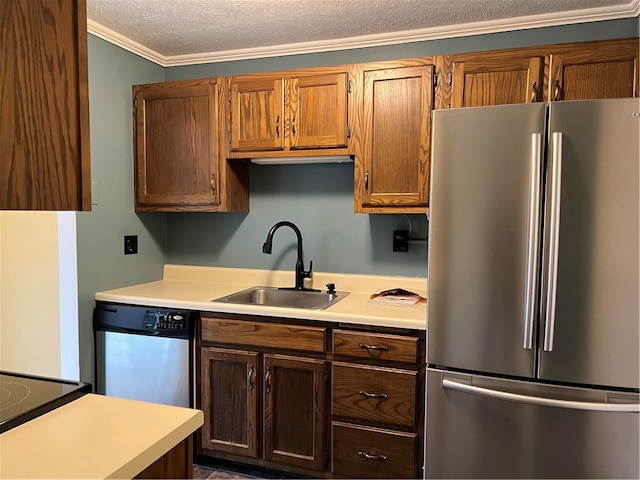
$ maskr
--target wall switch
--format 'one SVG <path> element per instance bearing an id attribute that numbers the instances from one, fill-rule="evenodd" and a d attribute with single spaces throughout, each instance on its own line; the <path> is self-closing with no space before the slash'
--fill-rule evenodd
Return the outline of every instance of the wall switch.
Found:
<path id="1" fill-rule="evenodd" d="M 409 232 L 403 230 L 401 231 L 393 231 L 393 252 L 408 252 L 408 236 Z"/>
<path id="2" fill-rule="evenodd" d="M 134 254 L 138 254 L 138 239 L 137 235 L 124 235 L 124 255 Z"/>

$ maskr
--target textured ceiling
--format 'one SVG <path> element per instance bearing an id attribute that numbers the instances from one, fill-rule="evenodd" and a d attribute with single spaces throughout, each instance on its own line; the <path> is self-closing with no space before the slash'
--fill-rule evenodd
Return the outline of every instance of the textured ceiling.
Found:
<path id="1" fill-rule="evenodd" d="M 296 47 L 328 50 L 339 43 L 356 46 L 393 43 L 424 39 L 437 34 L 441 38 L 447 35 L 458 36 L 465 31 L 477 32 L 480 26 L 492 27 L 497 31 L 553 24 L 637 16 L 640 0 L 87 0 L 89 31 L 121 44 L 128 44 L 151 57 L 167 60 L 179 57 L 213 58 L 222 51 L 229 58 L 242 58 L 242 52 L 270 51 L 272 56 L 296 51 Z"/>

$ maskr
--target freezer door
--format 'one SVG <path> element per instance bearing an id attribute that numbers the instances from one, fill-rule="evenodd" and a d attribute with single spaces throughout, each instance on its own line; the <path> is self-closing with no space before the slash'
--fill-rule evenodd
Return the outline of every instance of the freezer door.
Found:
<path id="1" fill-rule="evenodd" d="M 541 219 L 540 176 L 546 111 L 543 103 L 443 110 L 433 112 L 433 142 L 428 271 L 428 364 L 517 376 L 534 376 L 533 326 L 535 318 L 539 224 Z"/>
<path id="2" fill-rule="evenodd" d="M 640 435 L 638 407 L 639 395 L 566 387 L 562 387 L 460 374 L 428 369 L 427 375 L 426 440 L 426 478 L 639 478 L 639 439 Z M 494 398 L 508 396 L 510 400 Z"/>
<path id="3" fill-rule="evenodd" d="M 542 345 L 539 373 L 542 379 L 584 384 L 639 388 L 640 288 L 640 247 L 639 243 L 640 193 L 639 187 L 640 139 L 640 98 L 578 102 L 555 102 L 551 104 L 549 115 L 551 141 L 550 146 L 546 224 L 542 288 L 542 319 L 544 327 L 540 332 Z"/>

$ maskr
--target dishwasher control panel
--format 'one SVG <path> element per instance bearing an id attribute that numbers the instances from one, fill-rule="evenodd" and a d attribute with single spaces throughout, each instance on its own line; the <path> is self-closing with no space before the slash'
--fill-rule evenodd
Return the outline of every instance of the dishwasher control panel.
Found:
<path id="1" fill-rule="evenodd" d="M 151 307 L 111 304 L 96 302 L 96 307 L 94 311 L 94 331 L 110 331 L 144 335 L 160 336 L 178 338 L 193 338 L 194 312 Z"/>
<path id="2" fill-rule="evenodd" d="M 186 315 L 181 312 L 177 312 L 153 310 L 147 310 L 144 317 L 143 326 L 145 329 L 158 330 L 160 329 L 165 330 L 178 330 L 186 328 Z"/>

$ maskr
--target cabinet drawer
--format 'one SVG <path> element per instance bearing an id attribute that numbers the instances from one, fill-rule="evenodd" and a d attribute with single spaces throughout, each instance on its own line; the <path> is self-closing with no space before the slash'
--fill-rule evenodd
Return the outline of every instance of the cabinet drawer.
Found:
<path id="1" fill-rule="evenodd" d="M 346 356 L 365 359 L 385 360 L 389 361 L 409 363 L 416 363 L 418 359 L 418 338 L 405 336 L 372 333 L 341 330 L 334 330 L 332 339 L 333 341 L 333 351 L 335 355 Z"/>
<path id="2" fill-rule="evenodd" d="M 309 352 L 325 353 L 326 348 L 326 329 L 321 327 L 300 326 L 296 325 L 214 318 L 210 317 L 202 317 L 202 340 L 206 342 L 212 342 L 247 346 L 281 348 L 289 350 L 299 350 Z"/>
<path id="3" fill-rule="evenodd" d="M 332 422 L 333 454 L 332 472 L 335 477 L 350 478 L 415 478 L 416 448 L 417 435 L 409 433 L 337 422 Z"/>
<path id="4" fill-rule="evenodd" d="M 333 362 L 332 367 L 332 401 L 333 415 L 411 427 L 416 427 L 415 412 L 417 372 L 401 369 L 377 367 Z"/>

